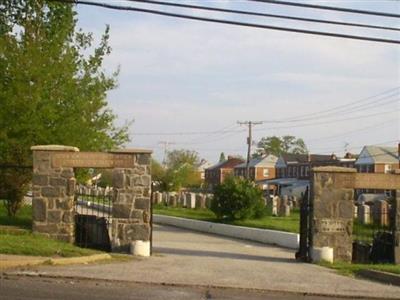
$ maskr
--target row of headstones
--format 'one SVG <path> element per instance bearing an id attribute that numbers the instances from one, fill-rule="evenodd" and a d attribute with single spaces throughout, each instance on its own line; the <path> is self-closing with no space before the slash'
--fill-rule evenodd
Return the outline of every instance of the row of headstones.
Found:
<path id="1" fill-rule="evenodd" d="M 76 192 L 79 194 L 84 195 L 99 196 L 110 195 L 112 192 L 112 188 L 107 186 L 106 188 L 90 186 L 86 186 L 80 185 L 76 187 Z"/>
<path id="2" fill-rule="evenodd" d="M 387 201 L 383 200 L 377 200 L 371 205 L 366 204 L 362 204 L 354 205 L 354 217 L 362 224 L 370 224 L 372 223 L 381 226 L 388 226 L 390 219 L 389 215 L 391 206 L 389 205 Z"/>
<path id="3" fill-rule="evenodd" d="M 163 204 L 172 207 L 184 207 L 193 209 L 198 208 L 211 208 L 212 194 L 185 192 L 178 193 L 176 192 L 162 192 L 156 191 L 153 195 L 153 204 Z"/>
<path id="4" fill-rule="evenodd" d="M 285 195 L 281 197 L 277 196 L 274 196 L 267 198 L 266 202 L 266 206 L 271 210 L 273 216 L 288 217 L 289 217 L 293 208 L 298 208 L 300 204 L 297 198 L 298 197 L 290 197 L 286 195 Z"/>

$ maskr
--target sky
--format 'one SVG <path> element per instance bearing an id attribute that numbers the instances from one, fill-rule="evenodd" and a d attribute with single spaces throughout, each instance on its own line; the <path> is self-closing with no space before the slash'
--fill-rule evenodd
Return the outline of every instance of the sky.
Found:
<path id="1" fill-rule="evenodd" d="M 162 160 L 165 148 L 160 142 L 169 142 L 168 150 L 185 149 L 197 151 L 200 157 L 215 163 L 222 151 L 227 155 L 247 155 L 247 128 L 239 125 L 237 121 L 265 121 L 254 127 L 253 142 L 259 141 L 262 137 L 292 135 L 303 139 L 311 153 L 342 155 L 345 150 L 358 154 L 363 145 L 378 144 L 396 146 L 400 136 L 400 45 L 378 43 L 201 22 L 133 12 L 117 11 L 89 6 L 78 5 L 78 26 L 86 32 L 93 32 L 97 43 L 106 25 L 110 25 L 110 44 L 113 52 L 105 59 L 104 70 L 110 74 L 119 68 L 118 87 L 107 94 L 108 104 L 118 116 L 117 125 L 134 119 L 130 129 L 131 142 L 125 147 L 153 149 L 155 159 Z M 175 2 L 324 19 L 400 27 L 399 19 L 283 6 L 240 0 L 209 0 L 197 1 L 175 0 Z M 140 7 L 206 17 L 287 27 L 393 39 L 400 39 L 399 32 L 326 25 L 251 16 L 239 16 L 225 13 L 203 12 L 122 1 L 103 1 L 128 6 Z M 400 1 L 387 0 L 329 1 L 308 1 L 301 2 L 368 10 L 400 13 Z"/>

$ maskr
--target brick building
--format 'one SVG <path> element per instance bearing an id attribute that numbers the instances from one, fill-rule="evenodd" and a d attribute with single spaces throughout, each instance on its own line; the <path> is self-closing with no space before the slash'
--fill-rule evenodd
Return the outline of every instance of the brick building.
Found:
<path id="1" fill-rule="evenodd" d="M 276 177 L 276 172 L 275 165 L 278 159 L 275 155 L 268 155 L 266 156 L 252 159 L 249 163 L 249 178 L 254 181 L 262 180 L 267 179 L 271 179 Z M 245 177 L 246 173 L 247 163 L 245 162 L 234 167 L 234 175 L 240 177 Z"/>
<path id="2" fill-rule="evenodd" d="M 205 182 L 209 188 L 211 188 L 223 182 L 226 177 L 234 174 L 234 167 L 244 162 L 245 161 L 241 158 L 236 157 L 228 156 L 228 159 L 215 165 L 210 167 L 210 168 L 205 169 Z"/>

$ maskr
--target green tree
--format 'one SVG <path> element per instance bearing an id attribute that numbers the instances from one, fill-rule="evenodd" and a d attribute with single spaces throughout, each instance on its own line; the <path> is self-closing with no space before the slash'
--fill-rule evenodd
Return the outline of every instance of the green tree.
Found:
<path id="1" fill-rule="evenodd" d="M 264 137 L 258 142 L 258 149 L 254 156 L 260 156 L 264 154 L 272 154 L 278 156 L 282 154 L 288 153 L 295 154 L 307 154 L 308 152 L 307 148 L 303 140 L 303 139 L 288 135 L 280 137 L 276 136 Z"/>
<path id="2" fill-rule="evenodd" d="M 222 162 L 226 160 L 226 158 L 224 152 L 221 152 L 219 160 L 219 162 Z"/>
<path id="3" fill-rule="evenodd" d="M 218 219 L 226 218 L 230 220 L 239 220 L 260 217 L 265 213 L 265 208 L 262 190 L 256 187 L 254 183 L 248 180 L 231 176 L 225 179 L 223 183 L 215 187 L 213 201 L 210 209 L 214 212 Z"/>
<path id="4" fill-rule="evenodd" d="M 200 186 L 201 182 L 200 174 L 197 169 L 200 160 L 197 152 L 188 150 L 180 149 L 182 150 L 173 150 L 167 154 L 166 163 L 166 168 L 161 172 L 159 172 L 160 176 L 161 189 L 167 191 L 177 191 L 184 187 L 196 187 Z"/>
<path id="5" fill-rule="evenodd" d="M 112 51 L 108 45 L 109 35 L 109 27 L 107 26 L 98 46 L 94 45 L 93 35 L 76 28 L 77 16 L 70 4 L 51 2 L 40 0 L 4 0 L 0 7 L 0 162 L 22 165 L 32 164 L 30 146 L 40 144 L 61 144 L 77 146 L 82 150 L 104 150 L 118 146 L 128 141 L 128 125 L 119 128 L 114 125 L 116 116 L 107 106 L 106 96 L 108 91 L 116 87 L 116 79 L 118 71 L 108 75 L 102 68 L 104 58 Z M 15 214 L 23 192 L 29 182 L 30 175 L 27 170 L 13 169 L 3 169 L 0 173 L 0 191 L 5 195 L 9 204 L 7 208 L 10 215 Z M 13 190 L 20 192 L 9 192 Z"/>

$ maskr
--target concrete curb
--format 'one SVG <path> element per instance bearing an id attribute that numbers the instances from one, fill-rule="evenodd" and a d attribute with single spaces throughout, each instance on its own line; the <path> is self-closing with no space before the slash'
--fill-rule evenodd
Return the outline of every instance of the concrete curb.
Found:
<path id="1" fill-rule="evenodd" d="M 2 270 L 19 267 L 25 267 L 38 265 L 46 263 L 52 265 L 59 265 L 82 264 L 89 263 L 101 260 L 107 260 L 112 258 L 110 254 L 104 253 L 102 254 L 96 254 L 88 256 L 75 257 L 65 258 L 54 258 L 42 257 L 16 256 L 14 259 L 11 255 L 7 255 L 7 259 L 1 259 L 0 270 Z"/>
<path id="2" fill-rule="evenodd" d="M 361 270 L 357 272 L 357 276 L 359 276 L 363 278 L 368 279 L 382 283 L 389 284 L 397 286 L 400 286 L 400 275 L 396 274 L 390 273 L 374 270 Z"/>
<path id="3" fill-rule="evenodd" d="M 153 214 L 153 222 L 159 224 L 168 225 L 192 230 L 202 232 L 220 235 L 235 238 L 254 241 L 267 244 L 271 244 L 292 249 L 298 249 L 299 245 L 299 234 L 273 230 L 252 228 L 248 227 L 230 225 L 182 218 Z"/>

